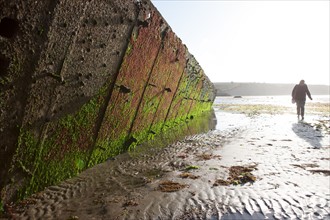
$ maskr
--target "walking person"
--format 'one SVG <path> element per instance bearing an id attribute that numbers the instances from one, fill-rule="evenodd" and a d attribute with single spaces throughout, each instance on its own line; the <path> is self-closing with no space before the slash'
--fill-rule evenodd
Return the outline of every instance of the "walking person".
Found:
<path id="1" fill-rule="evenodd" d="M 306 85 L 304 80 L 301 80 L 299 84 L 295 85 L 292 92 L 292 98 L 296 103 L 297 109 L 297 113 L 298 121 L 300 118 L 300 114 L 301 116 L 301 120 L 304 120 L 305 106 L 306 99 L 306 95 L 308 96 L 310 100 L 313 100 L 311 96 L 310 92 L 307 85 Z"/>

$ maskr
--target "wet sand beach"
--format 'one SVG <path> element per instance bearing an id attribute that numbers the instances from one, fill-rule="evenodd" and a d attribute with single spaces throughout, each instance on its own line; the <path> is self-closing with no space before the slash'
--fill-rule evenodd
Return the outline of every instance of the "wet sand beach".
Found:
<path id="1" fill-rule="evenodd" d="M 236 106 L 241 111 L 234 111 L 223 105 L 214 105 L 218 120 L 217 129 L 201 134 L 193 135 L 162 148 L 141 147 L 135 151 L 120 155 L 83 172 L 78 176 L 55 186 L 51 186 L 27 199 L 18 205 L 7 208 L 8 213 L 15 219 L 330 219 L 330 137 L 329 104 L 325 105 L 326 112 L 312 112 L 311 108 L 307 110 L 305 121 L 298 121 L 291 107 L 289 111 L 269 108 L 266 112 L 254 107 L 243 108 L 241 104 Z M 318 104 L 323 108 L 323 104 Z"/>

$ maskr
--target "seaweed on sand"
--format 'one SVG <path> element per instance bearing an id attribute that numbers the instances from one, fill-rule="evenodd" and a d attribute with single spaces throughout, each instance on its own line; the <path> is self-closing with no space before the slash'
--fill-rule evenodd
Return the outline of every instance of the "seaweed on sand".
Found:
<path id="1" fill-rule="evenodd" d="M 175 192 L 180 190 L 188 186 L 189 185 L 184 184 L 176 183 L 178 182 L 169 181 L 165 181 L 159 184 L 159 190 L 163 192 Z"/>
<path id="2" fill-rule="evenodd" d="M 254 169 L 255 170 L 257 165 L 252 165 L 248 166 L 234 166 L 230 167 L 229 172 L 230 170 L 229 177 L 225 180 L 221 179 L 217 179 L 213 185 L 214 186 L 220 186 L 218 185 L 227 186 L 233 184 L 233 185 L 244 184 L 249 182 L 253 182 L 252 183 L 256 181 L 256 177 L 251 173 Z"/>
<path id="3" fill-rule="evenodd" d="M 185 178 L 188 179 L 186 178 L 193 179 L 197 179 L 200 177 L 187 172 L 183 172 L 185 173 L 181 173 L 179 176 L 179 177 L 184 178 Z"/>

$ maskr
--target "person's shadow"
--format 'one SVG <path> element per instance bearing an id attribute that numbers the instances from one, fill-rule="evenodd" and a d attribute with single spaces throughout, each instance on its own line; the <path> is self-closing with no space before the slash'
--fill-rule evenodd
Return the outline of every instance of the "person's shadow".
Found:
<path id="1" fill-rule="evenodd" d="M 315 130 L 311 124 L 304 122 L 297 122 L 299 123 L 295 123 L 292 125 L 292 129 L 295 133 L 298 136 L 307 142 L 312 146 L 315 148 L 321 148 L 321 142 L 323 137 L 322 133 L 318 130 Z"/>

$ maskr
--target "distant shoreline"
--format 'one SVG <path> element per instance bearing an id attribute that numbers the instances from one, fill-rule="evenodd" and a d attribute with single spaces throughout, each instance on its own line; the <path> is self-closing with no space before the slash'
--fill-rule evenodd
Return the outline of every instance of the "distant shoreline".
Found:
<path id="1" fill-rule="evenodd" d="M 294 85 L 298 83 L 299 82 L 295 83 L 272 83 L 256 82 L 236 82 L 232 81 L 234 82 L 211 82 L 214 84 L 258 84 L 275 85 Z M 316 86 L 330 86 L 330 84 L 309 84 L 307 85 Z"/>
<path id="2" fill-rule="evenodd" d="M 215 87 L 216 91 L 216 96 L 261 96 L 282 95 L 291 95 L 292 89 L 297 84 L 266 83 L 252 83 L 230 82 L 216 82 L 218 83 L 213 83 Z M 330 85 L 311 85 L 307 84 L 312 95 L 330 95 Z"/>

